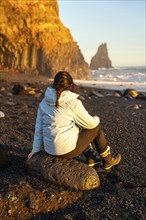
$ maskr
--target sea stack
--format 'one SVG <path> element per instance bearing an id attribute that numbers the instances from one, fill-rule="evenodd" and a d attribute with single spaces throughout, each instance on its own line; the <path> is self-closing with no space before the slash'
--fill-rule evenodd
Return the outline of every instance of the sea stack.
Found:
<path id="1" fill-rule="evenodd" d="M 45 75 L 49 77 L 53 77 L 57 72 L 61 70 L 65 70 L 70 72 L 74 78 L 81 79 L 90 79 L 89 71 L 89 67 L 87 63 L 86 63 L 78 45 L 74 40 L 68 28 L 64 26 L 60 19 L 59 14 L 59 8 L 57 0 L 50 1 L 42 0 L 1 0 L 0 15 L 1 13 L 0 26 L 0 68 L 4 70 L 11 69 L 23 72 L 41 74 Z"/>
<path id="2" fill-rule="evenodd" d="M 107 45 L 108 44 L 105 43 L 101 44 L 98 48 L 97 53 L 92 57 L 90 65 L 90 69 L 92 70 L 96 70 L 100 68 L 113 68 L 112 63 L 108 55 Z"/>

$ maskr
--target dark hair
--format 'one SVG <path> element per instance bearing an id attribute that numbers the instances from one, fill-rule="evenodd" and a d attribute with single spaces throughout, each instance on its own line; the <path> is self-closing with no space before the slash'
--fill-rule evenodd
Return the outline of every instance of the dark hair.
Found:
<path id="1" fill-rule="evenodd" d="M 56 107 L 60 106 L 59 105 L 59 101 L 58 101 L 62 91 L 67 90 L 69 90 L 75 92 L 75 87 L 72 76 L 67 72 L 65 71 L 61 71 L 57 73 L 54 78 L 53 87 L 57 92 L 56 93 L 57 97 L 56 102 Z"/>

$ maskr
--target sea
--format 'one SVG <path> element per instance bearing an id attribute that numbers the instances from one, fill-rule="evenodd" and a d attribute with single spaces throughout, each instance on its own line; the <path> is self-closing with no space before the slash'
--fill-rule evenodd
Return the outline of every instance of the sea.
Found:
<path id="1" fill-rule="evenodd" d="M 134 89 L 140 92 L 146 92 L 146 66 L 133 66 L 129 67 L 121 67 L 109 69 L 101 68 L 103 69 L 94 70 L 90 70 L 91 78 L 91 80 L 90 81 L 84 80 L 80 80 L 82 81 L 76 80 L 76 82 L 77 84 L 82 85 L 86 84 L 86 86 L 96 87 L 106 89 L 117 90 Z"/>

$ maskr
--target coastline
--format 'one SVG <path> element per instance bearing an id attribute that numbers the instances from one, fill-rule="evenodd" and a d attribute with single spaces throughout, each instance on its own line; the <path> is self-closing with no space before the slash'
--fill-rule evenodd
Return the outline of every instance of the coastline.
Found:
<path id="1" fill-rule="evenodd" d="M 93 80 L 89 81 L 77 80 L 73 80 L 78 84 L 76 85 L 83 86 L 94 88 L 114 90 L 118 90 L 122 91 L 120 90 L 130 89 L 134 89 L 138 91 L 139 92 L 144 92 L 145 94 L 146 90 L 146 82 L 142 83 L 120 82 L 115 82 L 111 81 L 113 82 L 105 81 L 97 81 Z"/>
<path id="2" fill-rule="evenodd" d="M 138 91 L 139 92 L 146 93 L 146 82 L 141 83 L 135 82 L 115 82 L 91 80 L 79 80 L 75 79 L 74 81 L 77 86 L 82 87 L 97 89 L 113 90 L 117 90 L 122 91 L 126 89 L 134 89 Z M 30 74 L 11 73 L 6 73 L 0 72 L 0 79 L 5 80 L 9 82 L 26 83 L 24 82 L 31 83 L 41 83 L 48 84 L 48 85 L 52 83 L 53 79 L 49 78 L 46 76 Z"/>

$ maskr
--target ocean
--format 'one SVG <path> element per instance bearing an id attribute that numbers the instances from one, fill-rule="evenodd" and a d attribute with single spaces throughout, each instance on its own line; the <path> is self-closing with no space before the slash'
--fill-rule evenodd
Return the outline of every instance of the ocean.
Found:
<path id="1" fill-rule="evenodd" d="M 146 92 L 146 68 L 145 66 L 142 66 L 138 67 L 124 67 L 109 69 L 104 69 L 92 70 L 90 71 L 91 75 L 91 80 L 89 81 L 81 80 L 83 81 L 75 80 L 77 84 L 82 85 L 82 84 L 86 84 L 86 86 L 90 86 L 95 87 L 109 89 L 117 90 L 134 89 L 140 92 Z"/>

